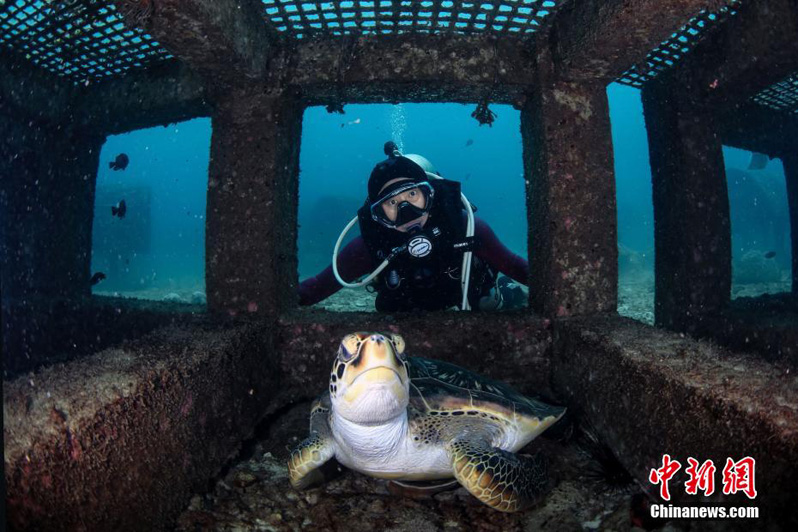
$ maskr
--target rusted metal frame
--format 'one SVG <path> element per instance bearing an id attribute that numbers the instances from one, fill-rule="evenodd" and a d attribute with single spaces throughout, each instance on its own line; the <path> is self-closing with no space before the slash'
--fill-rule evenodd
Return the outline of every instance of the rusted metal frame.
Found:
<path id="1" fill-rule="evenodd" d="M 77 88 L 69 81 L 31 63 L 14 52 L 5 50 L 0 58 L 0 108 L 4 109 L 3 113 L 19 114 L 27 119 L 32 119 L 59 122 L 66 120 L 70 109 L 74 101 Z"/>
<path id="2" fill-rule="evenodd" d="M 673 88 L 695 102 L 733 112 L 734 106 L 742 104 L 766 88 L 782 80 L 790 74 L 798 70 L 798 3 L 794 0 L 758 0 L 741 4 L 736 15 L 729 17 L 717 31 L 695 46 L 690 55 L 674 68 L 663 75 L 663 82 L 672 84 Z"/>
<path id="3" fill-rule="evenodd" d="M 140 129 L 164 125 L 210 115 L 212 111 L 212 104 L 203 80 L 188 68 L 176 61 L 170 61 L 153 68 L 132 72 L 120 78 L 115 78 L 78 89 L 73 120 L 106 135 L 119 134 Z"/>
<path id="4" fill-rule="evenodd" d="M 750 102 L 734 107 L 731 111 L 724 113 L 718 123 L 720 136 L 723 144 L 737 148 L 765 154 L 771 157 L 781 157 L 798 152 L 798 115 L 776 111 L 764 106 Z"/>
<path id="5" fill-rule="evenodd" d="M 730 4 L 732 0 L 686 0 L 678 2 L 655 0 L 573 0 L 561 7 L 556 14 L 547 34 L 549 40 L 558 77 L 563 80 L 593 79 L 614 80 L 629 68 L 644 61 L 648 53 L 672 35 L 692 17 L 704 9 L 715 10 Z"/>
<path id="6" fill-rule="evenodd" d="M 252 81 L 265 78 L 270 56 L 278 39 L 273 30 L 263 19 L 263 4 L 257 0 L 161 0 L 143 23 L 150 34 L 169 52 L 215 85 L 231 87 L 242 80 Z M 125 0 L 113 0 L 118 8 Z M 127 21 L 131 25 L 136 25 L 138 21 Z"/>
<path id="7" fill-rule="evenodd" d="M 519 106 L 534 82 L 533 46 L 527 40 L 507 38 L 498 42 L 487 36 L 443 35 L 414 35 L 405 34 L 367 37 L 354 40 L 342 58 L 341 39 L 304 40 L 285 52 L 285 63 L 291 65 L 288 72 L 282 72 L 284 83 L 297 87 L 308 106 L 332 103 L 336 99 L 351 103 L 366 103 L 412 101 L 437 102 L 475 102 L 484 98 L 486 88 L 492 89 L 491 103 L 509 103 Z"/>

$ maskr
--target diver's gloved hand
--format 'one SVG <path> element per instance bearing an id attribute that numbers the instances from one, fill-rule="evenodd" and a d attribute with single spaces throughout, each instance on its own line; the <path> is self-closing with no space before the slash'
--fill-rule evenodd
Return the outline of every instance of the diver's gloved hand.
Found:
<path id="1" fill-rule="evenodd" d="M 526 305 L 528 298 L 528 290 L 522 285 L 505 276 L 501 276 L 497 282 L 497 286 L 503 301 L 503 308 L 520 308 Z"/>
<path id="2" fill-rule="evenodd" d="M 499 310 L 503 307 L 502 292 L 494 287 L 490 289 L 489 294 L 480 298 L 478 307 L 480 310 L 487 311 Z"/>

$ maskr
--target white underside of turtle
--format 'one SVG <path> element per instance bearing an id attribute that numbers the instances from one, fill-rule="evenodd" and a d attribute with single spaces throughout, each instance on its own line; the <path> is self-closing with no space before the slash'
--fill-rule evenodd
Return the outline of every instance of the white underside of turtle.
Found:
<path id="1" fill-rule="evenodd" d="M 314 403 L 311 411 L 310 436 L 295 449 L 289 462 L 291 483 L 300 490 L 324 479 L 318 468 L 333 457 L 346 467 L 370 476 L 401 481 L 432 480 L 454 478 L 482 502 L 502 511 L 516 511 L 535 502 L 545 491 L 547 480 L 542 458 L 514 454 L 561 417 L 566 410 L 522 395 L 502 383 L 480 376 L 448 363 L 404 355 L 404 340 L 397 335 L 358 333 L 344 337 L 332 370 L 329 390 Z"/>

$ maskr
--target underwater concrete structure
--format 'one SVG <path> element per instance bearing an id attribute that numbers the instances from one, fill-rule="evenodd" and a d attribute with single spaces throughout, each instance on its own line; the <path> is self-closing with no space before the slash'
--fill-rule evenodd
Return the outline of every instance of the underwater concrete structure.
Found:
<path id="1" fill-rule="evenodd" d="M 446 23 L 444 3 L 396 2 L 388 14 L 356 3 L 304 4 L 253 0 L 80 0 L 42 5 L 22 0 L 0 5 L 0 237 L 4 388 L 4 461 L 9 525 L 18 530 L 169 530 L 192 496 L 223 471 L 262 422 L 324 388 L 335 347 L 345 333 L 366 329 L 400 331 L 418 354 L 454 362 L 566 403 L 576 420 L 587 419 L 643 489 L 657 495 L 647 476 L 665 453 L 721 463 L 728 457 L 756 456 L 761 523 L 794 529 L 798 453 L 798 82 L 798 6 L 794 0 L 581 0 L 450 3 L 468 15 L 462 25 Z M 529 225 L 530 308 L 486 317 L 441 312 L 415 316 L 300 311 L 296 305 L 299 148 L 305 107 L 377 102 L 509 103 L 520 109 Z M 93 202 L 100 147 L 108 135 L 209 115 L 213 125 L 206 214 L 206 307 L 154 304 L 91 296 L 89 285 Z M 606 84 L 616 80 L 642 88 L 652 168 L 656 253 L 656 328 L 617 316 L 618 255 L 614 165 Z M 739 303 L 731 300 L 731 233 L 722 144 L 782 158 L 787 180 L 792 242 L 792 293 Z M 742 497 L 715 493 L 712 504 L 751 504 Z"/>

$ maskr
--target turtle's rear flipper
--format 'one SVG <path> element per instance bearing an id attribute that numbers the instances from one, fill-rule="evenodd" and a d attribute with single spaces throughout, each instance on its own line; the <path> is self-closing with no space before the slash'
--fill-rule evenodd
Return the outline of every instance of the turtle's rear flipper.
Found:
<path id="1" fill-rule="evenodd" d="M 506 512 L 514 512 L 531 505 L 547 490 L 548 482 L 546 463 L 540 454 L 534 456 L 518 455 L 482 444 L 457 439 L 450 444 L 450 454 L 456 479 L 473 495 L 486 504 L 498 510 Z"/>
<path id="2" fill-rule="evenodd" d="M 301 490 L 324 481 L 325 476 L 319 469 L 322 465 L 332 458 L 334 454 L 334 448 L 332 442 L 317 433 L 312 433 L 309 437 L 302 441 L 292 452 L 288 462 L 289 475 L 292 486 L 296 489 Z"/>

